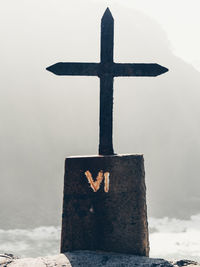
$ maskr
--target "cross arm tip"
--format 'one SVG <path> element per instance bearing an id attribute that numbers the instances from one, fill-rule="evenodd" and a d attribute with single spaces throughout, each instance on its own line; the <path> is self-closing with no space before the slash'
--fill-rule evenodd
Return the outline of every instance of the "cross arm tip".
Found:
<path id="1" fill-rule="evenodd" d="M 59 73 L 61 68 L 62 68 L 63 63 L 62 62 L 58 62 L 58 63 L 52 65 L 46 68 L 46 70 L 54 74 L 59 75 L 61 74 Z"/>
<path id="2" fill-rule="evenodd" d="M 55 73 L 54 72 L 54 65 L 50 65 L 52 66 L 48 66 L 46 69 L 47 71 Z"/>
<path id="3" fill-rule="evenodd" d="M 46 68 L 47 71 L 51 71 L 50 68 L 50 66 Z"/>
<path id="4" fill-rule="evenodd" d="M 111 14 L 109 7 L 107 7 L 105 11 L 106 12 L 110 13 Z"/>
<path id="5" fill-rule="evenodd" d="M 163 74 L 169 71 L 169 69 L 163 66 L 157 64 L 159 68 L 160 72 L 158 75 Z"/>
<path id="6" fill-rule="evenodd" d="M 112 20 L 113 20 L 113 17 L 111 12 L 108 6 L 104 13 L 102 19 L 103 20 L 107 19 Z"/>

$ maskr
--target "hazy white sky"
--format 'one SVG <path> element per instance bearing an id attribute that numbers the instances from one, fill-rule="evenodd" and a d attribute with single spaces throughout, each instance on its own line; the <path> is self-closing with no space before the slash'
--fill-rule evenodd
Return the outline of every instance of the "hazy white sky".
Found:
<path id="1" fill-rule="evenodd" d="M 200 0 L 136 0 L 103 0 L 109 6 L 117 3 L 124 6 L 138 10 L 146 14 L 156 20 L 163 28 L 167 34 L 169 39 L 171 43 L 174 54 L 180 57 L 194 66 L 200 70 L 200 29 L 200 17 L 199 13 L 200 7 Z M 103 1 L 101 0 L 93 0 L 96 1 Z"/>
<path id="2" fill-rule="evenodd" d="M 6 228 L 11 209 L 17 216 L 11 227 L 22 224 L 27 221 L 39 202 L 43 207 L 40 218 L 48 224 L 60 216 L 53 216 L 54 212 L 58 212 L 61 203 L 63 180 L 63 164 L 65 156 L 76 155 L 95 154 L 98 148 L 99 94 L 99 80 L 94 77 L 59 77 L 47 72 L 45 68 L 60 61 L 73 62 L 98 62 L 100 47 L 100 21 L 104 11 L 108 5 L 115 19 L 115 43 L 114 56 L 115 62 L 155 62 L 169 68 L 170 72 L 155 78 L 116 78 L 114 88 L 114 145 L 116 153 L 144 153 L 150 213 L 157 216 L 178 215 L 182 212 L 194 214 L 199 212 L 200 202 L 198 187 L 199 183 L 200 133 L 200 108 L 199 104 L 200 94 L 200 40 L 198 28 L 200 24 L 199 12 L 200 0 L 58 0 L 0 0 L 0 30 L 1 42 L 0 56 L 1 60 L 0 69 L 1 74 L 0 85 L 0 121 L 1 125 L 0 138 L 0 177 L 4 189 L 0 196 L 1 211 L 7 205 L 4 217 Z M 199 66 L 197 72 L 191 64 Z M 56 200 L 52 198 L 50 192 L 57 196 Z M 187 201 L 180 199 L 184 195 Z M 22 210 L 22 204 L 26 206 Z"/>

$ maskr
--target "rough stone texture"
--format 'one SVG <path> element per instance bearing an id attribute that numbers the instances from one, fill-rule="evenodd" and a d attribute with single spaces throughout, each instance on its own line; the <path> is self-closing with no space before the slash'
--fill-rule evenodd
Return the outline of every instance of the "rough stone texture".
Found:
<path id="1" fill-rule="evenodd" d="M 0 255 L 0 267 L 55 267 L 53 266 L 60 267 L 120 267 L 174 267 L 182 266 L 195 267 L 200 267 L 198 263 L 188 260 L 184 260 L 178 261 L 174 263 L 161 259 L 154 259 L 146 257 L 113 253 L 84 251 L 77 251 L 69 253 L 62 254 L 56 255 L 43 258 L 42 257 L 36 258 L 31 258 L 17 259 L 13 257 L 8 257 L 4 255 Z"/>
<path id="2" fill-rule="evenodd" d="M 110 156 L 71 157 L 66 159 L 65 170 L 64 192 L 63 211 L 61 249 L 62 253 L 75 250 L 99 250 L 133 254 L 135 255 L 148 256 L 149 251 L 148 232 L 146 208 L 146 193 L 145 182 L 144 161 L 142 155 L 114 155 Z M 110 172 L 110 185 L 108 193 L 104 192 L 104 181 L 96 193 L 92 190 L 85 175 L 86 170 L 89 170 L 95 180 L 99 171 Z"/>

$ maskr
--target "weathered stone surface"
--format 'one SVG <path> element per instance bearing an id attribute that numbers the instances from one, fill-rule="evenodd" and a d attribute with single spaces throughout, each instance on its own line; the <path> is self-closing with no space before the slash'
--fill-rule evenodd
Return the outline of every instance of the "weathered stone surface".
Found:
<path id="1" fill-rule="evenodd" d="M 146 207 L 146 194 L 144 164 L 143 155 L 114 155 L 110 156 L 71 157 L 66 159 L 65 170 L 64 195 L 63 208 L 61 251 L 63 253 L 67 251 L 80 250 L 95 250 L 110 251 L 122 253 L 128 253 L 137 255 L 148 256 L 149 251 L 148 234 Z M 103 180 L 98 191 L 94 192 L 89 184 L 85 174 L 86 170 L 90 172 L 95 181 L 100 171 L 109 173 L 109 190 L 107 194 L 104 189 L 104 182 Z"/>
<path id="2" fill-rule="evenodd" d="M 95 267 L 140 267 L 176 267 L 181 266 L 196 267 L 200 267 L 198 263 L 191 261 L 186 260 L 178 261 L 174 264 L 165 260 L 161 259 L 154 259 L 146 257 L 130 255 L 121 254 L 104 252 L 84 251 L 73 251 L 75 252 L 70 252 L 53 256 L 46 257 L 42 258 L 43 257 L 35 258 L 28 258 L 20 259 L 10 258 L 8 262 L 2 262 L 7 258 L 0 254 L 0 267 L 56 267 Z M 184 265 L 178 265 L 182 263 Z"/>

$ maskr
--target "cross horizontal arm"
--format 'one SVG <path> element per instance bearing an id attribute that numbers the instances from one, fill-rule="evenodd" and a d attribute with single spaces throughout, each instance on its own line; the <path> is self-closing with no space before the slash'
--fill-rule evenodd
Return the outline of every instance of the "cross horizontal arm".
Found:
<path id="1" fill-rule="evenodd" d="M 135 63 L 131 64 L 127 63 L 128 64 L 119 63 L 115 63 L 114 66 L 113 73 L 114 71 L 114 76 L 118 77 L 121 76 L 157 76 L 162 74 L 168 71 L 168 69 L 158 64 L 154 63 Z"/>
<path id="2" fill-rule="evenodd" d="M 59 62 L 45 69 L 57 75 L 72 75 L 89 76 L 97 76 L 98 74 L 98 63 L 69 63 Z"/>

